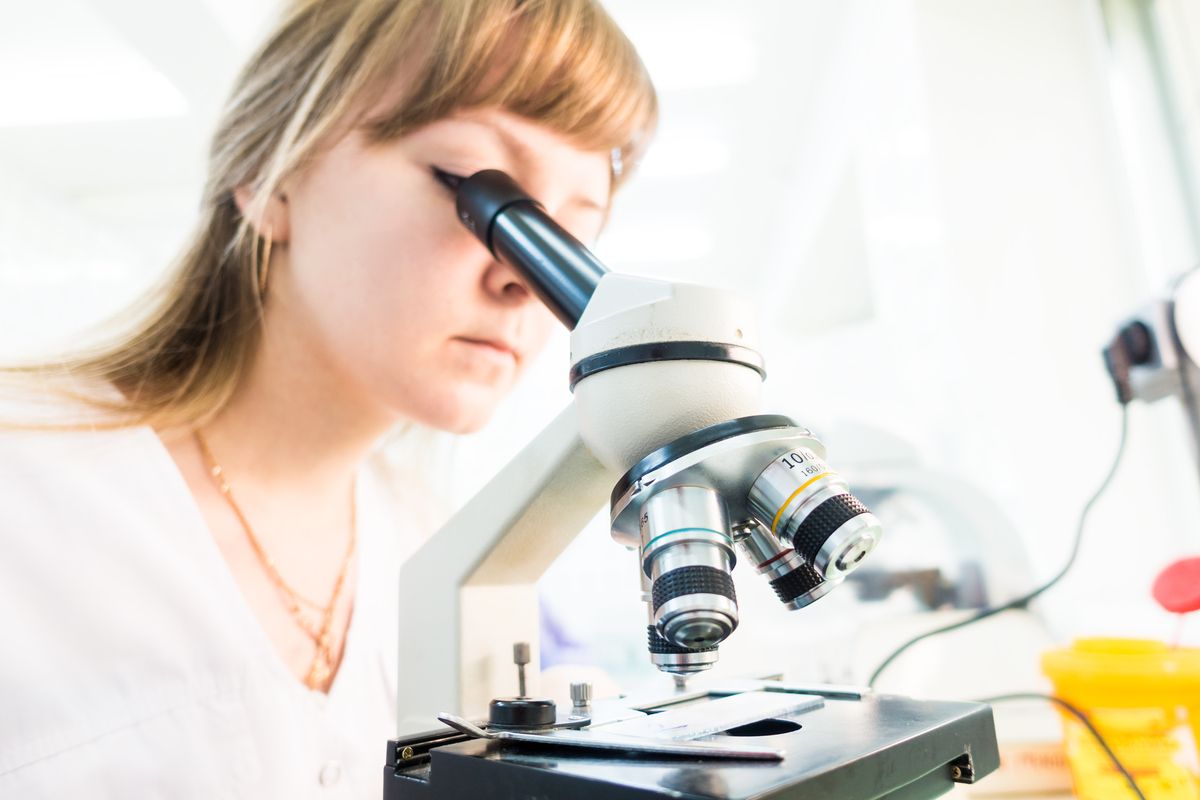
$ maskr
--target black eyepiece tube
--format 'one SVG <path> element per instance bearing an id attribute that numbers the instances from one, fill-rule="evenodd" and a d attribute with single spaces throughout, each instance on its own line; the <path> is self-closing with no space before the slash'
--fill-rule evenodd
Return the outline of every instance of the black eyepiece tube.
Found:
<path id="1" fill-rule="evenodd" d="M 510 265 L 526 280 L 532 290 L 569 330 L 575 327 L 601 278 L 608 270 L 586 247 L 560 226 L 506 173 L 496 170 L 483 170 L 462 181 L 457 191 L 456 208 L 460 221 L 483 243 L 496 258 Z"/>

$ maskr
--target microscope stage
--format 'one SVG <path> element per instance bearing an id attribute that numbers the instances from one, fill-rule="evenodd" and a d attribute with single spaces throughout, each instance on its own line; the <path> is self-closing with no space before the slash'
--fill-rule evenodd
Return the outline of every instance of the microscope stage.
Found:
<path id="1" fill-rule="evenodd" d="M 858 698 L 834 692 L 813 707 L 732 729 L 736 735 L 703 736 L 695 741 L 755 746 L 782 751 L 782 761 L 760 761 L 648 755 L 468 738 L 450 730 L 389 742 L 384 800 L 428 800 L 525 798 L 587 800 L 618 800 L 665 797 L 734 800 L 769 800 L 773 798 L 835 798 L 839 800 L 913 800 L 937 797 L 949 791 L 955 782 L 971 783 L 998 768 L 999 762 L 991 709 L 981 704 L 914 700 L 897 696 L 865 694 Z"/>

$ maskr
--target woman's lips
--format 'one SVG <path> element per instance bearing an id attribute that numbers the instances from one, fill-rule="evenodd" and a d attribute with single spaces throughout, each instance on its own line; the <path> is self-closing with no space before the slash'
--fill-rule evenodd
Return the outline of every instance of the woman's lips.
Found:
<path id="1" fill-rule="evenodd" d="M 515 362 L 518 358 L 516 350 L 511 346 L 502 341 L 458 337 L 457 341 L 462 342 L 467 345 L 475 352 L 481 356 L 499 360 Z"/>

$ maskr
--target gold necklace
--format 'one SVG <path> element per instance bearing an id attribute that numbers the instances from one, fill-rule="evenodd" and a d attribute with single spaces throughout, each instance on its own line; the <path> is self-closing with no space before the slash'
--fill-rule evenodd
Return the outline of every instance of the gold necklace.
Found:
<path id="1" fill-rule="evenodd" d="M 334 651 L 331 633 L 334 612 L 342 591 L 356 545 L 356 504 L 352 502 L 349 544 L 336 580 L 329 603 L 324 606 L 305 597 L 288 584 L 254 533 L 245 515 L 235 499 L 222 467 L 217 462 L 199 429 L 195 429 L 194 434 L 209 473 L 239 521 L 251 546 L 264 570 L 282 596 L 285 606 L 299 627 L 313 640 L 315 647 L 314 657 L 304 681 L 310 689 L 327 689 L 334 670 L 337 655 Z M 316 623 L 307 617 L 305 605 L 317 612 Z"/>

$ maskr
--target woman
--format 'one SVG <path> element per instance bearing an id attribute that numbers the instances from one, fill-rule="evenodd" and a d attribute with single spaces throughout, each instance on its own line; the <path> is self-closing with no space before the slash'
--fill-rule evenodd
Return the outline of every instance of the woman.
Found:
<path id="1" fill-rule="evenodd" d="M 495 167 L 509 172 L 583 242 L 600 232 L 613 193 L 654 125 L 655 95 L 634 49 L 593 0 L 295 0 L 240 76 L 216 132 L 199 228 L 168 285 L 131 333 L 108 347 L 64 363 L 7 371 L 58 388 L 52 415 L 0 436 L 0 587 L 8 601 L 5 654 L 0 661 L 0 796 L 179 797 L 380 796 L 384 744 L 392 730 L 397 626 L 395 579 L 399 563 L 430 531 L 417 524 L 429 502 L 382 467 L 380 443 L 404 425 L 467 433 L 480 427 L 543 343 L 555 321 L 509 268 L 495 261 L 455 219 L 452 193 L 438 176 Z"/>

